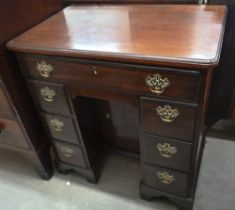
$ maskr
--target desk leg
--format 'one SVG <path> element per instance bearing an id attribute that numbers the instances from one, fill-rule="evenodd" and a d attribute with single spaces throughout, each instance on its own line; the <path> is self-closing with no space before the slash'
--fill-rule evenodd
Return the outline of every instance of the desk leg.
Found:
<path id="1" fill-rule="evenodd" d="M 180 210 L 192 210 L 193 206 L 193 202 L 194 202 L 193 198 L 188 197 L 186 198 L 181 197 L 157 190 L 147 186 L 141 180 L 140 185 L 140 197 L 145 200 L 150 201 L 154 199 L 152 198 L 161 197 L 165 197 L 167 198 L 180 207 Z"/>
<path id="2" fill-rule="evenodd" d="M 99 171 L 97 167 L 95 166 L 90 167 L 92 168 L 83 168 L 73 165 L 69 165 L 71 164 L 55 161 L 55 165 L 57 172 L 64 174 L 68 174 L 69 172 L 74 171 L 78 173 L 80 175 L 84 177 L 85 177 L 88 182 L 93 184 L 97 184 L 100 177 Z"/>
<path id="3" fill-rule="evenodd" d="M 45 180 L 50 180 L 54 173 L 51 156 L 49 150 L 48 145 L 46 145 L 39 151 L 41 152 L 34 151 L 30 152 L 29 157 L 28 159 L 30 160 L 36 169 L 36 170 L 41 178 Z"/>

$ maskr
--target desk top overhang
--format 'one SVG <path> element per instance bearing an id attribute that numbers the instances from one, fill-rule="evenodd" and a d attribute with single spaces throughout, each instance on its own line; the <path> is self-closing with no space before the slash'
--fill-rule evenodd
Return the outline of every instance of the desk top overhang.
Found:
<path id="1" fill-rule="evenodd" d="M 85 5 L 74 5 L 66 8 L 28 31 L 17 37 L 8 43 L 8 48 L 15 51 L 37 54 L 51 55 L 119 62 L 140 63 L 150 65 L 187 66 L 198 68 L 206 68 L 214 66 L 218 63 L 222 42 L 226 12 L 226 7 L 222 6 L 184 5 Z"/>

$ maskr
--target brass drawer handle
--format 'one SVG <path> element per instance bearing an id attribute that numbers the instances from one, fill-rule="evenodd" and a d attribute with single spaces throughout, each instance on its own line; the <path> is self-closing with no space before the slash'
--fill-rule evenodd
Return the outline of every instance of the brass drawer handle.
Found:
<path id="1" fill-rule="evenodd" d="M 168 172 L 162 171 L 163 172 L 159 171 L 158 170 L 157 174 L 156 174 L 160 181 L 165 184 L 170 184 L 176 180 L 177 179 L 173 176 L 175 175 L 170 175 Z"/>
<path id="2" fill-rule="evenodd" d="M 177 149 L 175 146 L 172 146 L 168 143 L 163 143 L 165 144 L 158 143 L 156 147 L 160 153 L 160 155 L 166 158 L 170 158 L 175 154 L 176 154 L 178 150 Z"/>
<path id="3" fill-rule="evenodd" d="M 63 155 L 69 158 L 72 157 L 73 153 L 74 153 L 73 149 L 67 146 L 62 146 L 60 147 L 62 154 L 63 152 Z"/>
<path id="4" fill-rule="evenodd" d="M 43 97 L 45 101 L 49 102 L 53 102 L 54 98 L 56 95 L 56 94 L 55 90 L 49 88 L 49 87 L 45 87 L 40 89 L 41 94 Z"/>
<path id="5" fill-rule="evenodd" d="M 48 64 L 44 61 L 39 62 L 41 63 L 37 62 L 36 65 L 37 71 L 39 72 L 42 77 L 46 78 L 50 77 L 50 75 L 54 69 L 54 67 L 50 64 Z"/>
<path id="6" fill-rule="evenodd" d="M 170 86 L 170 82 L 168 78 L 166 76 L 163 80 L 160 74 L 157 73 L 152 76 L 148 75 L 145 80 L 146 81 L 146 85 L 148 86 L 150 91 L 157 94 L 162 94 L 166 88 Z"/>
<path id="7" fill-rule="evenodd" d="M 158 106 L 156 109 L 157 114 L 159 115 L 162 121 L 169 123 L 173 122 L 174 119 L 178 117 L 180 113 L 179 112 L 177 108 L 173 109 L 170 105 L 165 105 L 164 107 Z"/>
<path id="8" fill-rule="evenodd" d="M 58 120 L 57 118 L 54 118 L 50 120 L 50 123 L 51 125 L 54 129 L 55 130 L 59 132 L 63 130 L 64 129 L 64 125 L 63 121 Z"/>

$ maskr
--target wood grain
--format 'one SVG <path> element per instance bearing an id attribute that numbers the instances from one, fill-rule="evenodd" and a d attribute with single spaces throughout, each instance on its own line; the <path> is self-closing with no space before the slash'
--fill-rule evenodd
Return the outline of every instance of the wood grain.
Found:
<path id="1" fill-rule="evenodd" d="M 12 146 L 19 147 L 26 149 L 29 149 L 30 147 L 21 129 L 21 128 L 16 121 L 0 118 L 0 132 L 1 130 L 0 137 L 0 142 L 3 143 L 7 144 Z"/>
<path id="2" fill-rule="evenodd" d="M 8 48 L 12 50 L 24 52 L 56 55 L 107 60 L 127 62 L 133 62 L 162 65 L 166 64 L 178 66 L 186 63 L 196 67 L 206 67 L 217 64 L 219 57 L 222 39 L 226 9 L 222 6 L 177 5 L 120 5 L 110 6 L 106 5 L 96 6 L 78 6 L 74 5 L 66 8 L 61 12 L 18 37 L 8 43 Z"/>
<path id="3" fill-rule="evenodd" d="M 161 137 L 159 137 L 148 135 L 143 135 L 142 140 L 143 138 L 143 154 L 144 162 L 149 163 L 150 163 L 174 169 L 188 172 L 190 169 L 192 144 L 178 141 Z M 171 147 L 176 147 L 177 151 L 176 153 L 171 156 L 173 157 L 167 158 L 163 156 L 162 156 L 156 146 L 160 143 L 162 145 L 166 144 L 170 144 Z"/>
<path id="4" fill-rule="evenodd" d="M 164 192 L 168 192 L 175 195 L 179 195 L 183 197 L 187 197 L 188 193 L 187 191 L 188 189 L 188 183 L 187 185 L 188 179 L 188 174 L 179 172 L 174 170 L 171 170 L 159 167 L 156 167 L 146 164 L 144 166 L 144 178 L 143 180 L 146 185 L 152 188 L 153 188 L 164 191 Z M 166 172 L 170 175 L 172 175 L 175 177 L 175 181 L 174 181 L 170 184 L 165 184 L 161 182 L 157 176 L 158 171 L 159 172 Z"/>
<path id="5" fill-rule="evenodd" d="M 193 142 L 196 111 L 196 105 L 190 104 L 181 104 L 173 101 L 157 100 L 152 99 L 148 98 L 141 98 L 141 105 L 142 123 L 143 131 L 146 132 L 155 134 L 160 136 L 173 138 L 182 140 L 187 141 Z M 165 105 L 170 105 L 172 109 L 177 109 L 179 112 L 179 116 L 174 119 L 171 123 L 163 121 L 160 117 L 156 110 L 159 106 L 163 108 Z"/>
<path id="6" fill-rule="evenodd" d="M 70 89 L 77 85 L 85 85 L 95 89 L 98 87 L 117 89 L 118 91 L 122 91 L 127 93 L 146 95 L 154 97 L 163 97 L 194 101 L 198 100 L 201 82 L 201 77 L 200 72 L 186 69 L 176 69 L 152 67 L 141 65 L 127 65 L 114 63 L 100 62 L 95 62 L 91 60 L 85 60 L 45 56 L 21 55 L 19 59 L 23 66 L 26 77 L 34 79 L 38 79 L 48 81 L 53 81 L 62 82 L 68 84 Z M 162 78 L 168 78 L 170 82 L 170 87 L 166 88 L 163 94 L 152 93 L 145 81 L 147 76 L 152 76 L 157 73 L 160 74 Z M 45 78 L 40 75 L 36 68 L 36 64 L 42 61 L 46 61 L 46 63 L 52 65 L 54 69 L 49 78 Z M 95 70 L 96 74 L 93 74 Z M 75 89 L 79 89 L 76 86 Z M 73 92 L 77 90 L 72 90 Z"/>

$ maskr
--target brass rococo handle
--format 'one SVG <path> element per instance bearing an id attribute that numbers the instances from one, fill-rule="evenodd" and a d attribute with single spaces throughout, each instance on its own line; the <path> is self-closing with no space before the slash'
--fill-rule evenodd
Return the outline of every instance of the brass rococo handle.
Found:
<path id="1" fill-rule="evenodd" d="M 55 90 L 51 89 L 50 88 L 46 86 L 46 87 L 41 88 L 40 90 L 41 94 L 43 97 L 45 101 L 49 102 L 53 102 L 54 98 L 56 95 L 56 94 Z"/>
<path id="2" fill-rule="evenodd" d="M 37 62 L 36 65 L 37 70 L 40 74 L 42 77 L 46 78 L 50 77 L 51 74 L 54 69 L 54 67 L 50 64 L 48 64 L 44 61 L 40 61 L 42 62 Z"/>
<path id="3" fill-rule="evenodd" d="M 54 129 L 55 130 L 59 132 L 63 130 L 64 126 L 64 125 L 63 121 L 58 120 L 57 118 L 54 118 L 50 120 L 50 123 L 51 125 Z"/>
<path id="4" fill-rule="evenodd" d="M 166 158 L 170 158 L 179 151 L 177 149 L 175 146 L 172 146 L 168 143 L 163 143 L 165 144 L 158 143 L 156 147 L 160 153 L 160 155 Z"/>
<path id="5" fill-rule="evenodd" d="M 176 180 L 177 179 L 173 176 L 175 175 L 170 175 L 168 172 L 162 171 L 163 172 L 159 171 L 158 170 L 157 174 L 156 174 L 160 181 L 165 184 L 170 184 Z"/>
<path id="6" fill-rule="evenodd" d="M 163 78 L 162 78 L 160 74 L 157 73 L 153 75 L 152 76 L 148 75 L 145 80 L 146 84 L 149 88 L 150 91 L 157 94 L 162 94 L 166 88 L 170 86 L 170 82 L 168 78 L 167 77 Z"/>
<path id="7" fill-rule="evenodd" d="M 173 109 L 170 105 L 166 105 L 162 107 L 160 106 L 159 105 L 156 109 L 157 114 L 159 115 L 162 121 L 169 123 L 173 122 L 174 119 L 178 117 L 180 113 L 179 112 L 177 108 Z"/>
<path id="8" fill-rule="evenodd" d="M 74 153 L 73 149 L 67 146 L 62 146 L 60 147 L 61 149 L 61 153 L 62 151 L 63 155 L 69 158 L 72 157 L 73 153 Z"/>

